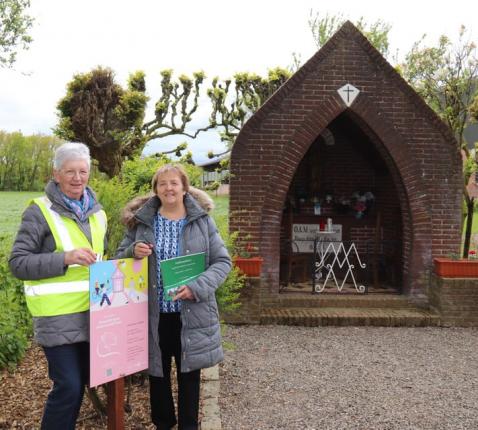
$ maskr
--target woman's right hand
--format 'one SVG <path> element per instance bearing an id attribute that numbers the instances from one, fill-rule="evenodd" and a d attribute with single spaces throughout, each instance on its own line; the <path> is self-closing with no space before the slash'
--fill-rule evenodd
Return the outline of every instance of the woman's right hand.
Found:
<path id="1" fill-rule="evenodd" d="M 133 254 L 134 258 L 141 259 L 150 255 L 151 255 L 153 246 L 154 245 L 150 244 L 142 242 L 137 242 L 134 247 Z"/>
<path id="2" fill-rule="evenodd" d="M 91 249 L 87 248 L 80 248 L 65 252 L 64 261 L 65 265 L 72 265 L 77 264 L 85 266 L 88 266 L 96 262 L 96 254 Z"/>

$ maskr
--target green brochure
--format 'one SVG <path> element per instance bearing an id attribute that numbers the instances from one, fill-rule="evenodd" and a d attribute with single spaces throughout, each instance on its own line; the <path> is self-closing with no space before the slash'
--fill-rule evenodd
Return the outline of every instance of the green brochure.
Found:
<path id="1" fill-rule="evenodd" d="M 165 300 L 170 301 L 176 294 L 179 287 L 186 284 L 190 281 L 196 279 L 205 269 L 205 254 L 203 251 L 202 253 L 190 254 L 169 259 L 161 261 L 160 266 L 161 274 L 163 283 L 164 295 Z"/>

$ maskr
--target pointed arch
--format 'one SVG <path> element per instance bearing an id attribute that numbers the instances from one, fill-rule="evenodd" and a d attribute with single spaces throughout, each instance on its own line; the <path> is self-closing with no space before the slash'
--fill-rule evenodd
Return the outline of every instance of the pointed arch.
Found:
<path id="1" fill-rule="evenodd" d="M 413 243 L 416 235 L 423 237 L 431 237 L 431 220 L 427 209 L 429 205 L 426 189 L 420 178 L 416 173 L 419 169 L 414 158 L 408 149 L 408 143 L 362 94 L 350 108 L 342 105 L 336 97 L 331 97 L 322 104 L 328 108 L 313 110 L 297 127 L 289 143 L 298 150 L 288 152 L 287 163 L 278 163 L 271 177 L 262 208 L 261 227 L 262 243 L 267 256 L 264 262 L 264 269 L 274 281 L 278 281 L 278 274 L 274 268 L 278 267 L 280 257 L 278 244 L 280 233 L 281 218 L 288 187 L 299 164 L 310 146 L 328 125 L 343 112 L 349 111 L 369 127 L 368 133 L 372 132 L 382 144 L 384 148 L 377 148 L 382 154 L 385 150 L 389 157 L 383 157 L 391 173 L 396 186 L 406 197 L 400 203 L 402 214 L 412 227 L 406 234 L 411 234 L 409 240 Z M 416 273 L 420 268 L 429 267 L 431 260 L 430 248 L 423 245 L 423 241 L 417 241 L 417 246 L 405 249 L 404 256 L 406 271 L 404 275 L 404 291 L 413 294 L 414 289 L 409 280 L 425 273 Z"/>

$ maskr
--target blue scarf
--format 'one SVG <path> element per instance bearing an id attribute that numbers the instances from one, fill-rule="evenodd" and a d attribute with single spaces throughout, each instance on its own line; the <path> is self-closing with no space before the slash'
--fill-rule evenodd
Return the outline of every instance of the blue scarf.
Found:
<path id="1" fill-rule="evenodd" d="M 63 200 L 68 208 L 72 210 L 80 221 L 85 221 L 87 212 L 92 208 L 94 204 L 94 200 L 92 196 L 87 188 L 84 189 L 83 196 L 78 200 L 72 199 L 61 192 Z"/>

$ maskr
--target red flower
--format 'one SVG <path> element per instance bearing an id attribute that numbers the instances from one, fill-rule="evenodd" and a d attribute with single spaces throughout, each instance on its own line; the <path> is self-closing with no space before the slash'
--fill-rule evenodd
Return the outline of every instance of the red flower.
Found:
<path id="1" fill-rule="evenodd" d="M 365 203 L 361 201 L 357 201 L 354 206 L 354 210 L 358 211 L 356 212 L 361 212 L 365 211 L 366 207 L 366 205 Z"/>

